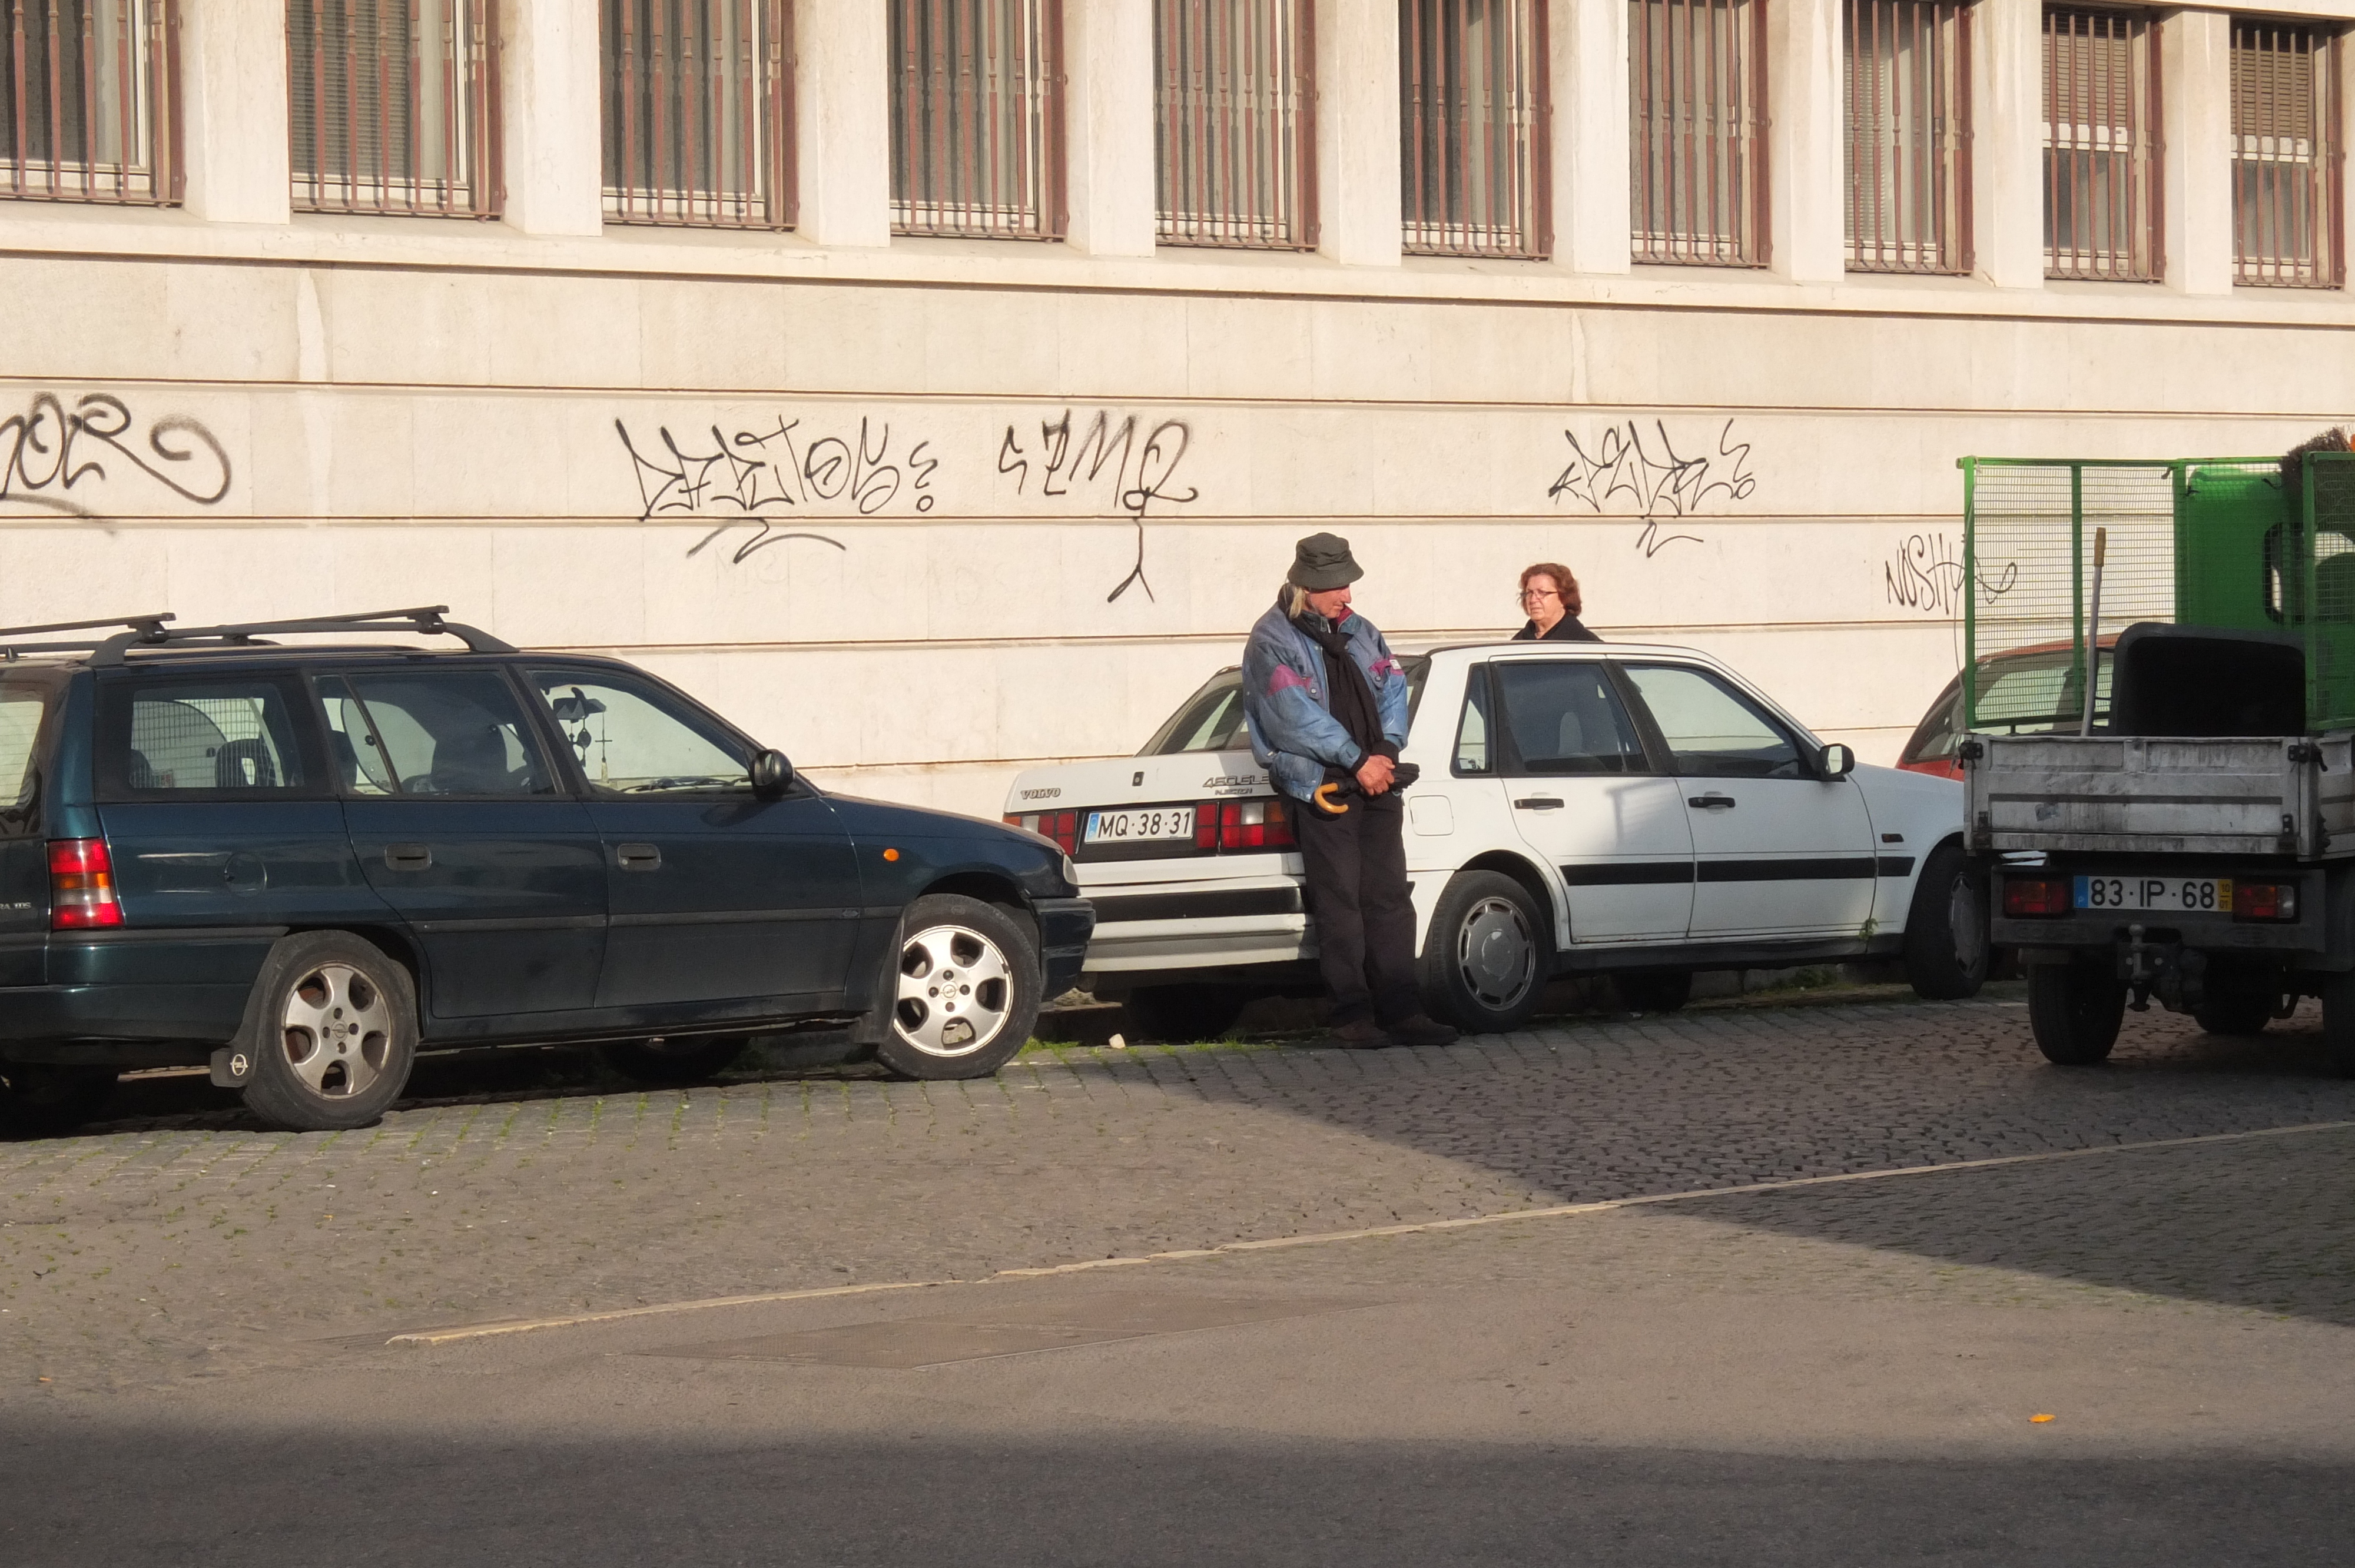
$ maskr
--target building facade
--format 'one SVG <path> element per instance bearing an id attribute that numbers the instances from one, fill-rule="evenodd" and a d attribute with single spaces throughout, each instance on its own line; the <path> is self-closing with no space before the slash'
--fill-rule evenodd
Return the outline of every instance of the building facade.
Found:
<path id="1" fill-rule="evenodd" d="M 439 603 L 521 645 L 619 652 L 679 681 L 838 787 L 991 813 L 1019 766 L 1134 750 L 1185 693 L 1238 652 L 1304 532 L 1342 532 L 1369 569 L 1359 602 L 1401 642 L 1508 632 L 1520 566 L 1569 562 L 1604 634 L 1700 645 L 1755 676 L 1823 734 L 1888 761 L 1959 658 L 1961 455 L 2267 454 L 2355 414 L 2355 332 L 2341 166 L 2355 0 L 2288 0 L 2264 12 L 1915 0 L 0 0 L 0 625 L 164 609 L 203 621 Z"/>

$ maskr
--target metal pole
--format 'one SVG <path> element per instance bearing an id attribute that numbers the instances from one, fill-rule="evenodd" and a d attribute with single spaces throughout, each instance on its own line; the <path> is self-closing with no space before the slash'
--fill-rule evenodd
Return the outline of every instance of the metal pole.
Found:
<path id="1" fill-rule="evenodd" d="M 2088 617 L 2086 673 L 2081 736 L 2090 736 L 2092 730 L 2100 654 L 2099 646 L 2099 612 L 2103 574 L 2105 556 L 2106 529 L 2097 526 L 2094 543 L 2090 609 Z"/>

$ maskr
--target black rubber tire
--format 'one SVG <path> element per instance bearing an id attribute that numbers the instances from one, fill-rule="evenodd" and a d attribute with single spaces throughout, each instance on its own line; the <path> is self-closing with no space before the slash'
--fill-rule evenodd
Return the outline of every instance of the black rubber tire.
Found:
<path id="1" fill-rule="evenodd" d="M 2211 970 L 2206 998 L 2192 1012 L 2203 1031 L 2219 1035 L 2247 1036 L 2263 1033 L 2273 1018 L 2286 991 L 2275 976 L 2218 976 Z"/>
<path id="2" fill-rule="evenodd" d="M 1959 843 L 1948 842 L 1932 852 L 1916 885 L 1904 931 L 1903 960 L 1906 978 L 1918 995 L 1927 1000 L 1960 1000 L 1975 995 L 1986 980 L 1990 964 L 1984 870 L 1971 863 Z"/>
<path id="3" fill-rule="evenodd" d="M 605 1043 L 595 1047 L 595 1054 L 606 1066 L 634 1081 L 653 1086 L 674 1086 L 707 1081 L 739 1060 L 750 1044 L 749 1036 L 685 1036 L 662 1037 L 657 1040 Z"/>
<path id="4" fill-rule="evenodd" d="M 2355 1078 L 2355 972 L 2333 974 L 2326 978 L 2321 993 L 2325 1066 L 2330 1075 L 2339 1078 Z"/>
<path id="5" fill-rule="evenodd" d="M 879 975 L 876 1061 L 896 1077 L 923 1080 L 970 1079 L 992 1075 L 1027 1044 L 1043 1001 L 1044 980 L 1036 938 L 1027 921 L 1003 908 L 963 895 L 922 895 L 908 906 Z M 907 1008 L 929 1005 L 918 998 L 898 1001 L 908 966 L 922 961 L 916 944 L 932 931 L 959 930 L 993 947 L 1002 966 L 1006 990 L 992 1030 L 948 1054 L 924 1047 L 917 1034 L 931 1023 L 930 1014 L 912 1022 Z M 990 966 L 977 948 L 969 949 L 952 937 L 943 955 L 987 969 Z"/>
<path id="6" fill-rule="evenodd" d="M 44 1064 L 0 1064 L 0 1136 L 29 1138 L 66 1133 L 91 1119 L 113 1094 L 119 1075 L 112 1067 Z"/>
<path id="7" fill-rule="evenodd" d="M 1135 1040 L 1185 1044 L 1219 1040 L 1232 1026 L 1252 997 L 1242 990 L 1230 986 L 1177 984 L 1138 988 L 1124 1002 L 1126 1022 Z"/>
<path id="8" fill-rule="evenodd" d="M 1689 1001 L 1693 978 L 1691 971 L 1678 970 L 1614 974 L 1612 979 L 1625 1010 L 1636 1012 L 1663 1013 L 1678 1012 Z"/>
<path id="9" fill-rule="evenodd" d="M 243 1091 L 244 1103 L 254 1115 L 273 1128 L 293 1131 L 344 1130 L 370 1125 L 397 1101 L 406 1087 L 419 1043 L 415 985 L 406 969 L 371 943 L 345 932 L 325 931 L 293 935 L 278 941 L 262 967 L 237 1044 L 251 1056 L 251 1071 Z M 331 1061 L 319 1087 L 307 1081 L 296 1065 L 330 1043 L 318 1038 L 301 1041 L 283 1024 L 298 990 L 319 993 L 316 983 L 330 969 L 348 971 L 356 1005 L 364 993 L 366 1022 L 382 1022 L 382 1029 L 363 1028 L 356 1039 L 337 1043 L 337 1054 L 367 1065 L 374 1075 L 363 1083 L 355 1071 L 344 1072 L 341 1090 L 334 1086 L 339 1066 Z"/>
<path id="10" fill-rule="evenodd" d="M 2097 1065 L 2110 1056 L 2121 1026 L 2126 996 L 2126 983 L 2102 969 L 2083 964 L 2031 965 L 2029 971 L 2028 996 L 2030 1024 L 2038 1048 L 2052 1064 L 2067 1066 Z"/>
<path id="11" fill-rule="evenodd" d="M 1443 891 L 1429 925 L 1420 962 L 1422 990 L 1427 1012 L 1469 1033 L 1497 1033 L 1518 1028 L 1537 1012 L 1553 966 L 1552 924 L 1538 900 L 1516 879 L 1495 871 L 1468 870 L 1455 873 Z"/>

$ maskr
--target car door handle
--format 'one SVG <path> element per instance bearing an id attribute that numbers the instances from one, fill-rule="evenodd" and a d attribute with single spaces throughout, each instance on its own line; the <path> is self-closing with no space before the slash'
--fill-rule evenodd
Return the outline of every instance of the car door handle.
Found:
<path id="1" fill-rule="evenodd" d="M 1721 794 L 1712 793 L 1688 798 L 1689 807 L 1703 810 L 1733 809 L 1739 804 L 1733 798 Z"/>
<path id="2" fill-rule="evenodd" d="M 662 855 L 657 845 L 637 842 L 627 842 L 617 845 L 615 853 L 622 869 L 632 871 L 650 871 L 659 868 Z"/>
<path id="3" fill-rule="evenodd" d="M 432 867 L 432 858 L 430 847 L 421 844 L 388 844 L 384 852 L 384 861 L 389 869 L 399 871 L 422 871 Z"/>
<path id="4" fill-rule="evenodd" d="M 1545 810 L 1562 808 L 1565 802 L 1560 798 L 1550 797 L 1525 797 L 1513 800 L 1512 803 L 1516 809 L 1534 810 Z"/>

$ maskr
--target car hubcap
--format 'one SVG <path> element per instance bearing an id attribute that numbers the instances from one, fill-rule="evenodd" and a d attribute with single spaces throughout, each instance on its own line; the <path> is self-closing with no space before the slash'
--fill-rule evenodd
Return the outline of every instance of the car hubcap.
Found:
<path id="1" fill-rule="evenodd" d="M 1957 966 L 1966 972 L 1977 967 L 1985 953 L 1985 924 L 1981 910 L 1981 895 L 1977 882 L 1966 873 L 1956 876 L 1949 890 L 1949 928 L 1954 937 Z"/>
<path id="2" fill-rule="evenodd" d="M 1008 1022 L 1014 990 L 1009 965 L 994 943 L 971 928 L 942 925 L 908 938 L 898 966 L 898 991 L 894 1012 L 895 1032 L 905 1043 L 929 1054 L 945 1057 L 964 1056 L 983 1048 L 999 1036 Z"/>
<path id="3" fill-rule="evenodd" d="M 346 1097 L 365 1092 L 383 1072 L 389 1056 L 392 1030 L 391 1012 L 385 997 L 369 977 L 348 965 L 331 963 L 318 967 L 300 979 L 290 991 L 282 1015 L 282 1039 L 287 1060 L 307 1087 L 325 1097 Z"/>
<path id="4" fill-rule="evenodd" d="M 1485 1007 L 1501 1011 L 1518 1003 L 1534 979 L 1535 946 L 1522 911 L 1508 898 L 1490 897 L 1481 900 L 1467 914 L 1458 932 L 1458 969 L 1471 995 Z"/>

